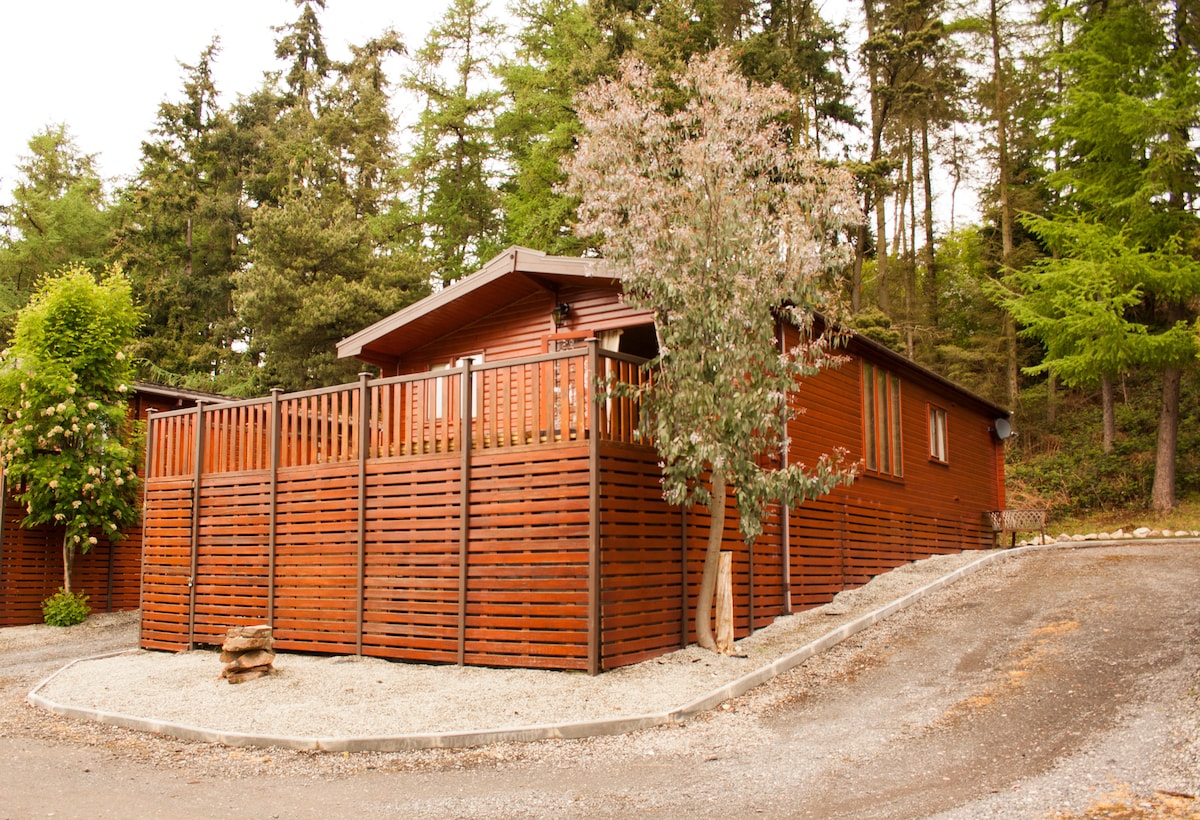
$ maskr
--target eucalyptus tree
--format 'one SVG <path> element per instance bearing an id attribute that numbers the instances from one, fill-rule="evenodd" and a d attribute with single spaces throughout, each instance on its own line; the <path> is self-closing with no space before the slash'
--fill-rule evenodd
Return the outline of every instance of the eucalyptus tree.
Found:
<path id="1" fill-rule="evenodd" d="M 635 391 L 641 399 L 640 434 L 657 447 L 663 466 L 663 493 L 670 503 L 705 505 L 710 512 L 709 536 L 696 615 L 698 641 L 712 649 L 711 608 L 724 525 L 727 488 L 734 491 L 742 534 L 750 540 L 760 533 L 768 504 L 775 499 L 790 505 L 824 493 L 853 477 L 854 469 L 835 452 L 810 467 L 794 464 L 779 469 L 764 464 L 763 454 L 781 452 L 787 442 L 788 396 L 799 378 L 829 364 L 833 339 L 815 327 L 815 310 L 833 313 L 850 249 L 830 239 L 857 219 L 851 179 L 790 140 L 779 120 L 796 102 L 783 88 L 752 85 L 737 73 L 726 50 L 695 57 L 667 90 L 639 60 L 626 60 L 617 79 L 595 83 L 579 98 L 583 135 L 569 164 L 569 190 L 580 199 L 580 234 L 601 236 L 600 251 L 622 279 L 629 304 L 653 312 L 660 345 L 650 386 Z M 802 330 L 797 346 L 781 352 L 776 334 L 779 317 Z"/>

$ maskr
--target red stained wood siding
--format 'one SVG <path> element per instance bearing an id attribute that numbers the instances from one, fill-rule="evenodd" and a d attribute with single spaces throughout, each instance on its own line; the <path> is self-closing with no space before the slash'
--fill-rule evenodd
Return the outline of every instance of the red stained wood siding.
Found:
<path id="1" fill-rule="evenodd" d="M 164 415 L 154 420 L 147 495 L 142 644 L 148 648 L 183 649 L 190 643 L 218 643 L 229 624 L 271 620 L 280 649 L 362 654 L 419 662 L 541 667 L 598 671 L 644 660 L 695 640 L 691 620 L 707 539 L 708 511 L 675 509 L 662 501 L 656 453 L 634 439 L 636 409 L 628 399 L 595 399 L 593 374 L 640 373 L 629 359 L 587 348 L 393 377 L 234 407 Z M 887 359 L 901 381 L 903 478 L 864 477 L 820 500 L 769 517 L 763 535 L 749 548 L 742 542 L 732 501 L 727 501 L 726 544 L 733 550 L 736 635 L 744 636 L 784 613 L 825 603 L 837 592 L 912 559 L 990 544 L 981 513 L 999 506 L 1001 470 L 986 411 Z M 807 380 L 793 398 L 802 413 L 793 423 L 789 461 L 811 463 L 832 446 L 844 447 L 852 461 L 862 456 L 860 360 L 876 353 L 868 346 L 840 367 Z M 928 401 L 948 411 L 949 459 L 943 464 L 928 459 Z M 199 470 L 192 451 L 203 444 Z"/>
<path id="2" fill-rule="evenodd" d="M 549 353 L 548 341 L 555 336 L 586 336 L 597 333 L 650 322 L 649 316 L 634 312 L 623 303 L 613 288 L 569 286 L 563 288 L 556 294 L 547 291 L 523 298 L 505 307 L 451 331 L 408 353 L 396 365 L 397 373 L 421 373 L 434 363 L 453 364 L 462 356 L 482 354 L 485 363 Z M 551 310 L 560 302 L 571 306 L 565 325 L 556 329 L 550 315 Z"/>

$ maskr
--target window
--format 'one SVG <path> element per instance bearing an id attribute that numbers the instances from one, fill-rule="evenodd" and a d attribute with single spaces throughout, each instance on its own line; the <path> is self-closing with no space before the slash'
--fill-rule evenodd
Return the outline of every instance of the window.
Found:
<path id="1" fill-rule="evenodd" d="M 929 404 L 929 425 L 930 459 L 943 463 L 948 462 L 947 435 L 947 415 L 945 410 Z"/>
<path id="2" fill-rule="evenodd" d="M 864 451 L 867 471 L 897 477 L 903 476 L 900 404 L 900 381 L 898 377 L 864 361 L 862 368 Z"/>
<path id="3" fill-rule="evenodd" d="M 444 418 L 449 414 L 457 412 L 457 408 L 448 407 L 451 400 L 447 390 L 448 380 L 452 377 L 440 375 L 433 379 L 433 395 L 428 399 L 429 417 L 439 419 Z M 474 354 L 455 359 L 454 368 L 461 368 L 464 363 L 469 361 L 473 366 L 483 363 L 484 359 L 483 354 Z M 479 384 L 479 374 L 472 372 L 472 388 L 475 398 L 475 408 L 477 413 L 480 405 Z M 435 372 L 449 370 L 451 365 L 445 364 L 435 364 L 430 366 L 430 372 Z"/>

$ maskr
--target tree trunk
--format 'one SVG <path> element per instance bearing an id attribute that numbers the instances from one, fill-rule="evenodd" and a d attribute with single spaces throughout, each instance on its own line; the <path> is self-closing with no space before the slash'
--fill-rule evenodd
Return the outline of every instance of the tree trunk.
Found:
<path id="1" fill-rule="evenodd" d="M 886 226 L 885 199 L 882 195 L 876 197 L 876 229 L 877 233 L 876 246 L 877 276 L 877 305 L 886 316 L 891 316 L 891 309 L 888 276 L 888 253 L 886 245 Z"/>
<path id="2" fill-rule="evenodd" d="M 712 611 L 722 545 L 725 515 L 726 485 L 723 473 L 717 469 L 712 476 L 712 499 L 710 503 L 710 526 L 701 583 L 697 601 L 695 619 L 696 623 L 697 643 L 702 647 L 711 651 L 718 651 L 712 627 Z"/>
<path id="3" fill-rule="evenodd" d="M 1156 463 L 1151 498 L 1152 508 L 1157 512 L 1168 512 L 1176 506 L 1175 486 L 1176 482 L 1176 458 L 1181 382 L 1182 371 L 1179 367 L 1171 366 L 1163 371 L 1163 390 L 1156 450 Z"/>
<path id="4" fill-rule="evenodd" d="M 74 551 L 69 544 L 69 536 L 64 532 L 62 549 L 64 576 L 63 590 L 67 593 L 71 593 L 71 578 L 73 566 Z"/>
<path id="5" fill-rule="evenodd" d="M 883 102 L 879 88 L 880 83 L 879 68 L 874 55 L 868 52 L 867 61 L 872 137 L 870 160 L 876 176 L 872 184 L 876 217 L 877 304 L 881 311 L 890 317 L 891 313 L 890 295 L 888 291 L 888 264 L 886 218 L 886 207 L 887 181 L 879 172 L 878 163 L 882 156 L 882 145 L 885 115 Z M 874 0 L 863 0 L 864 16 L 868 39 L 874 36 L 877 20 L 877 12 Z"/>
<path id="6" fill-rule="evenodd" d="M 1013 251 L 1013 209 L 1011 204 L 1009 190 L 1011 170 L 1008 152 L 1008 115 L 1006 93 L 1006 81 L 1001 51 L 998 4 L 998 0 L 991 0 L 989 7 L 989 17 L 993 64 L 993 81 L 995 92 L 998 188 L 1000 212 L 1002 251 L 1001 262 L 1002 272 L 1009 267 Z M 1012 315 L 1005 311 L 1003 326 L 1006 354 L 1006 378 L 1009 408 L 1015 413 L 1019 394 L 1019 375 L 1016 327 Z"/>
<path id="7" fill-rule="evenodd" d="M 1115 424 L 1115 406 L 1112 378 L 1106 375 L 1101 378 L 1103 427 L 1102 436 L 1102 449 L 1105 454 L 1111 454 L 1113 450 L 1116 431 Z"/>
<path id="8" fill-rule="evenodd" d="M 929 122 L 922 122 L 922 173 L 924 192 L 924 209 L 923 218 L 925 238 L 924 254 L 925 270 L 925 290 L 929 324 L 936 329 L 939 320 L 938 301 L 939 290 L 937 281 L 934 233 L 931 148 L 929 137 Z"/>

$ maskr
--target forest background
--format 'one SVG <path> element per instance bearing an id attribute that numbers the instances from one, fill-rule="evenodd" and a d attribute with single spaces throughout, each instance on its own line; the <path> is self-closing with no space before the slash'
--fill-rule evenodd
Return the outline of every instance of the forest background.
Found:
<path id="1" fill-rule="evenodd" d="M 866 222 L 836 239 L 854 248 L 844 296 L 856 329 L 1008 408 L 1021 435 L 1009 443 L 1010 505 L 1049 505 L 1058 514 L 1188 506 L 1200 493 L 1200 403 L 1197 393 L 1197 301 L 1200 296 L 1200 9 L 1182 0 L 849 0 L 847 20 L 827 19 L 814 0 L 518 0 L 502 10 L 503 26 L 485 1 L 453 0 L 421 44 L 386 29 L 333 60 L 322 36 L 322 0 L 297 0 L 295 17 L 275 27 L 276 58 L 257 89 L 226 105 L 214 79 L 222 48 L 216 40 L 181 67 L 179 85 L 167 89 L 132 179 L 108 181 L 65 123 L 51 123 L 31 136 L 0 214 L 0 334 L 9 337 L 17 314 L 46 275 L 68 264 L 122 268 L 145 315 L 134 359 L 141 379 L 240 396 L 352 381 L 360 365 L 336 360 L 335 341 L 465 275 L 511 243 L 569 256 L 588 253 L 597 243 L 574 232 L 577 203 L 563 192 L 562 164 L 579 136 L 575 96 L 632 54 L 656 69 L 665 85 L 694 56 L 727 47 L 748 79 L 787 87 L 799 101 L 785 123 L 793 139 L 853 173 Z M 955 221 L 968 187 L 980 195 L 969 223 Z M 407 95 L 412 121 L 397 120 L 395 95 Z"/>

